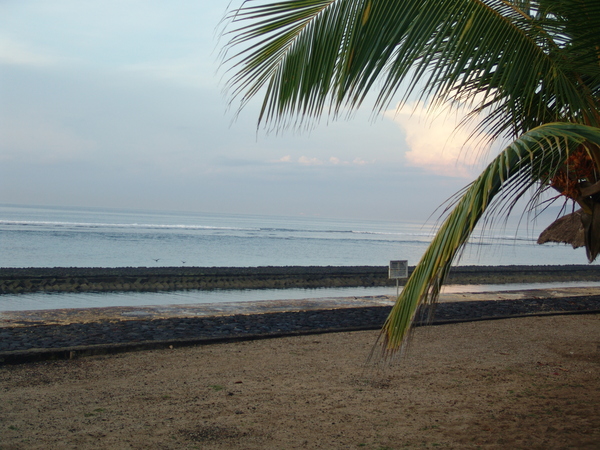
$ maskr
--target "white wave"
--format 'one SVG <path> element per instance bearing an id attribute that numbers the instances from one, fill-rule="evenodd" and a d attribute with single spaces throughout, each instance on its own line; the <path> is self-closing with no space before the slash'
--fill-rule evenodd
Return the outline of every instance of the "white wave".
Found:
<path id="1" fill-rule="evenodd" d="M 385 235 L 400 236 L 405 237 L 403 236 L 413 237 L 411 236 L 420 237 L 432 237 L 434 233 L 432 232 L 397 232 L 383 231 L 385 232 L 377 231 L 359 231 L 358 230 L 350 232 L 355 234 L 378 235 Z"/>
<path id="2" fill-rule="evenodd" d="M 79 222 L 40 221 L 20 221 L 0 220 L 0 226 L 48 227 L 65 228 L 112 228 L 159 229 L 174 229 L 197 230 L 218 230 L 241 231 L 260 231 L 260 228 L 250 228 L 234 227 L 214 226 L 179 224 L 156 224 L 134 223 L 101 223 Z"/>

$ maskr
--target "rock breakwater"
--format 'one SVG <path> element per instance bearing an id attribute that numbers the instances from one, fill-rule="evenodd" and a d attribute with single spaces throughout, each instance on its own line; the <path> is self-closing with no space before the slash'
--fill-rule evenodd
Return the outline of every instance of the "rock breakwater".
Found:
<path id="1" fill-rule="evenodd" d="M 0 293 L 62 292 L 159 291 L 171 291 L 193 289 L 207 290 L 216 289 L 254 289 L 394 286 L 396 281 L 388 279 L 388 266 L 338 266 L 316 267 L 295 266 L 277 267 L 238 267 L 169 267 L 149 268 L 145 267 L 129 268 L 0 268 Z M 558 266 L 462 266 L 454 268 L 448 280 L 449 284 L 493 284 L 576 281 L 600 281 L 600 266 L 574 265 Z M 415 268 L 411 266 L 409 273 Z M 399 280 L 402 285 L 405 280 Z"/>

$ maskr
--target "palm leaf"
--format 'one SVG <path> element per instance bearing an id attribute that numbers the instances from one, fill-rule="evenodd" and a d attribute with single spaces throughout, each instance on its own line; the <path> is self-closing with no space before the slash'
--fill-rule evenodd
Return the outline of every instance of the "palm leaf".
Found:
<path id="1" fill-rule="evenodd" d="M 532 187 L 536 186 L 538 190 L 543 188 L 565 161 L 571 151 L 580 145 L 600 146 L 600 129 L 583 125 L 563 123 L 551 123 L 534 129 L 524 134 L 503 151 L 496 158 L 471 185 L 467 187 L 442 225 L 404 287 L 382 329 L 381 339 L 383 355 L 389 356 L 399 350 L 415 318 L 419 305 L 430 306 L 436 303 L 442 284 L 449 272 L 452 263 L 466 243 L 475 227 L 486 211 L 493 210 L 499 206 L 497 199 L 502 200 L 509 199 L 512 208 L 520 196 Z"/>
<path id="2" fill-rule="evenodd" d="M 598 60 L 597 31 L 585 33 L 575 30 L 597 30 L 598 2 L 586 0 L 537 1 L 471 0 L 286 0 L 267 4 L 246 3 L 230 14 L 232 38 L 226 47 L 226 62 L 234 71 L 228 84 L 232 98 L 239 98 L 242 108 L 255 94 L 265 96 L 258 123 L 270 122 L 282 126 L 294 118 L 300 122 L 317 118 L 325 112 L 335 115 L 359 107 L 371 92 L 375 93 L 374 109 L 380 112 L 396 100 L 406 100 L 414 91 L 436 102 L 472 101 L 474 114 L 491 112 L 482 127 L 495 137 L 507 135 L 512 139 L 533 127 L 552 121 L 566 121 L 600 125 L 597 103 L 600 75 Z M 576 21 L 563 11 L 581 10 L 583 4 L 587 14 L 578 15 Z M 573 77 L 580 68 L 585 77 Z"/>

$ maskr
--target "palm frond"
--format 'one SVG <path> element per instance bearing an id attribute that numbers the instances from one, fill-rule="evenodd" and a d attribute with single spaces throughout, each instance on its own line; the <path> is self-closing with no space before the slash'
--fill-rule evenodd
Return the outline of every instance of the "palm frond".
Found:
<path id="1" fill-rule="evenodd" d="M 571 151 L 580 145 L 600 146 L 600 128 L 564 123 L 551 123 L 536 128 L 526 133 L 501 152 L 498 156 L 464 192 L 442 225 L 410 277 L 384 325 L 380 339 L 384 356 L 390 356 L 399 350 L 414 320 L 420 305 L 431 306 L 437 301 L 440 289 L 449 271 L 453 261 L 467 242 L 475 227 L 486 211 L 498 206 L 498 200 L 508 200 L 513 205 L 521 195 L 532 187 L 542 188 L 564 163 Z"/>
<path id="2" fill-rule="evenodd" d="M 495 137 L 508 135 L 513 139 L 527 130 L 551 121 L 568 121 L 599 126 L 597 95 L 600 84 L 600 68 L 595 33 L 575 32 L 570 25 L 574 12 L 569 17 L 562 10 L 570 11 L 569 4 L 584 4 L 590 13 L 578 16 L 577 31 L 596 25 L 597 7 L 592 0 L 529 1 L 479 0 L 284 0 L 272 3 L 247 2 L 230 14 L 232 38 L 226 46 L 227 59 L 224 64 L 235 70 L 228 84 L 232 98 L 238 98 L 242 107 L 255 95 L 264 96 L 259 122 L 283 125 L 293 118 L 299 121 L 315 119 L 326 112 L 334 116 L 359 107 L 371 92 L 375 93 L 374 109 L 379 112 L 398 100 L 405 100 L 416 91 L 434 102 L 472 102 L 474 113 L 493 111 L 483 125 Z M 580 68 L 585 77 L 574 77 Z"/>

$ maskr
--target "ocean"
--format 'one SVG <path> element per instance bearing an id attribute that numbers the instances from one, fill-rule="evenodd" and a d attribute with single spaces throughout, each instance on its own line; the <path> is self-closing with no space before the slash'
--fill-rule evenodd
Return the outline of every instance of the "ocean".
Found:
<path id="1" fill-rule="evenodd" d="M 0 267 L 156 267 L 160 266 L 241 267 L 272 266 L 347 266 L 364 265 L 385 266 L 392 260 L 408 260 L 409 265 L 415 265 L 423 254 L 432 237 L 433 224 L 414 223 L 408 220 L 400 222 L 330 219 L 315 217 L 288 217 L 125 210 L 72 207 L 36 207 L 17 205 L 0 205 Z M 458 264 L 463 265 L 513 265 L 582 264 L 586 262 L 584 250 L 560 244 L 536 245 L 537 235 L 523 228 L 508 228 L 472 238 Z"/>
<path id="2" fill-rule="evenodd" d="M 318 217 L 288 217 L 130 210 L 75 207 L 38 207 L 2 204 L 0 208 L 0 268 L 31 267 L 149 267 L 172 266 L 227 267 L 286 266 L 387 266 L 390 260 L 408 260 L 408 265 L 416 265 L 432 238 L 433 223 L 425 224 L 408 221 L 390 222 L 365 219 L 361 220 L 330 219 Z M 560 244 L 539 246 L 535 242 L 538 230 L 506 227 L 472 238 L 457 265 L 514 265 L 582 264 L 586 262 L 584 250 Z M 182 294 L 133 293 L 123 294 L 48 294 L 0 295 L 0 310 L 157 304 L 232 301 L 229 294 L 219 297 L 188 293 Z M 310 298 L 340 295 L 393 295 L 393 288 L 387 292 L 360 290 L 293 290 L 293 298 Z M 235 298 L 241 300 L 270 299 L 279 294 L 262 292 L 235 293 Z"/>

